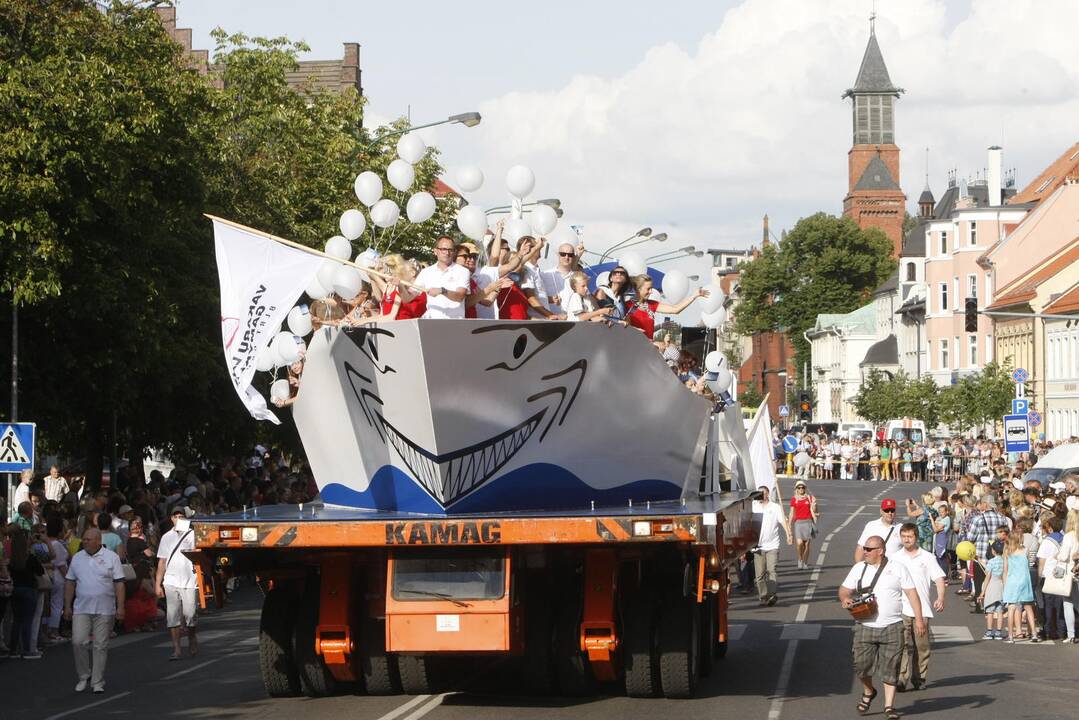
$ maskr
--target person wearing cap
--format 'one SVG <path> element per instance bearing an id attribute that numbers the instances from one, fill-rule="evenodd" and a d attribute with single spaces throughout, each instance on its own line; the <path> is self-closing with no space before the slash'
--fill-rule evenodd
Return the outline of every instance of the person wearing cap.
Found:
<path id="1" fill-rule="evenodd" d="M 857 543 L 854 554 L 854 561 L 857 563 L 862 561 L 864 552 L 863 548 L 868 538 L 872 536 L 878 536 L 883 539 L 885 548 L 885 555 L 890 559 L 903 548 L 899 536 L 898 527 L 895 523 L 896 509 L 896 503 L 894 499 L 884 498 L 880 506 L 880 518 L 868 521 L 865 525 Z"/>
<path id="2" fill-rule="evenodd" d="M 134 515 L 133 509 L 129 504 L 124 504 L 119 507 L 111 522 L 111 530 L 119 536 L 126 545 L 130 530 L 130 522 Z"/>
<path id="3" fill-rule="evenodd" d="M 811 540 L 815 535 L 817 521 L 819 516 L 816 497 L 807 493 L 807 486 L 805 480 L 798 480 L 794 486 L 794 493 L 790 501 L 790 510 L 788 520 L 788 526 L 792 527 L 795 541 L 798 561 L 798 569 L 803 570 L 809 568 L 809 560 Z"/>
<path id="4" fill-rule="evenodd" d="M 163 534 L 158 547 L 158 569 L 156 579 L 156 595 L 166 600 L 166 619 L 172 642 L 172 653 L 170 660 L 181 660 L 181 627 L 187 629 L 189 655 L 195 656 L 198 650 L 196 630 L 197 622 L 198 579 L 193 564 L 183 552 L 194 550 L 194 536 L 189 517 L 194 515 L 190 508 L 176 507 L 171 514 L 172 530 Z"/>

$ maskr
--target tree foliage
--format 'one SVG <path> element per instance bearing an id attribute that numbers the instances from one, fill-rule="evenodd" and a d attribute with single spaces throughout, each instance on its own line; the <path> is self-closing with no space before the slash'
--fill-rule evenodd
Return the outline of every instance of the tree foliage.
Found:
<path id="1" fill-rule="evenodd" d="M 287 440 L 293 431 L 259 427 L 247 416 L 229 384 L 221 349 L 217 279 L 211 228 L 203 213 L 217 214 L 315 247 L 336 233 L 339 213 L 357 203 L 351 185 L 360 169 L 384 170 L 392 156 L 393 140 L 374 144 L 361 126 L 364 99 L 354 92 L 334 93 L 292 88 L 285 82 L 302 44 L 218 33 L 218 52 L 210 76 L 200 75 L 149 8 L 137 3 L 115 1 L 105 14 L 83 0 L 5 0 L 0 13 L 0 292 L 20 307 L 20 416 L 38 421 L 43 449 L 88 459 L 91 476 L 112 436 L 134 457 L 148 447 L 169 448 L 182 457 L 219 454 L 266 432 Z M 382 248 L 426 247 L 449 226 L 453 208 L 443 207 L 431 221 L 380 238 Z M 439 171 L 434 151 L 416 165 L 416 187 L 430 187 Z M 10 306 L 0 310 L 0 331 L 10 338 Z"/>
<path id="2" fill-rule="evenodd" d="M 850 312 L 868 302 L 872 292 L 896 269 L 896 261 L 891 257 L 892 245 L 883 232 L 876 228 L 862 229 L 850 218 L 838 218 L 822 212 L 799 221 L 778 245 L 769 245 L 762 248 L 759 257 L 741 267 L 741 302 L 735 313 L 735 329 L 742 334 L 771 330 L 785 330 L 795 349 L 798 372 L 809 359 L 809 345 L 802 333 L 814 325 L 817 314 Z"/>

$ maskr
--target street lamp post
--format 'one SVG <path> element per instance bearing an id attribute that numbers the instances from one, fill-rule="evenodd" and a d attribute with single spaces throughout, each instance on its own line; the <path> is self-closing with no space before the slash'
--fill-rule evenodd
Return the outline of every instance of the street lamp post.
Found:
<path id="1" fill-rule="evenodd" d="M 561 208 L 561 203 L 560 199 L 554 198 L 548 198 L 520 205 L 521 208 L 533 207 L 539 205 L 545 205 L 555 210 L 558 217 L 562 217 L 563 212 Z M 485 214 L 489 215 L 494 214 L 512 212 L 514 206 L 510 205 L 503 205 L 490 208 L 485 210 Z"/>
<path id="2" fill-rule="evenodd" d="M 479 124 L 483 117 L 477 112 L 467 112 L 462 114 L 453 115 L 444 120 L 398 129 L 391 130 L 381 133 L 371 140 L 369 145 L 373 145 L 387 138 L 407 133 L 415 130 L 453 123 L 459 123 L 466 127 L 473 127 Z"/>
<path id="3" fill-rule="evenodd" d="M 599 264 L 603 263 L 607 257 L 616 250 L 625 246 L 629 243 L 637 238 L 649 238 L 652 234 L 652 227 L 644 227 L 637 231 L 635 234 L 607 249 L 601 256 Z M 663 234 L 665 239 L 667 235 Z"/>

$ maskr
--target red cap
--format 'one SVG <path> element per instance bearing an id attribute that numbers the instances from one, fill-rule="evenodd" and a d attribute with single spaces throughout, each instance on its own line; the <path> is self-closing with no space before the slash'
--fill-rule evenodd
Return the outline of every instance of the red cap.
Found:
<path id="1" fill-rule="evenodd" d="M 896 509 L 896 503 L 894 499 L 889 498 L 885 498 L 881 503 L 881 509 Z"/>

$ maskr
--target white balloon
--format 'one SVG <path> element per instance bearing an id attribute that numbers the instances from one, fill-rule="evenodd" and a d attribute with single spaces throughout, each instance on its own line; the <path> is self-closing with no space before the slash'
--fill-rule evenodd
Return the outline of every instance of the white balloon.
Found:
<path id="1" fill-rule="evenodd" d="M 721 308 L 725 300 L 725 296 L 722 290 L 716 286 L 710 286 L 706 288 L 709 296 L 701 298 L 698 302 L 702 313 L 712 313 Z"/>
<path id="2" fill-rule="evenodd" d="M 709 328 L 717 328 L 725 322 L 726 318 L 726 312 L 724 308 L 720 308 L 713 313 L 702 313 L 701 318 L 705 326 Z"/>
<path id="3" fill-rule="evenodd" d="M 400 159 L 396 159 L 390 163 L 387 169 L 387 178 L 389 182 L 394 188 L 403 192 L 407 191 L 412 185 L 415 179 L 415 171 L 411 164 Z"/>
<path id="4" fill-rule="evenodd" d="M 576 232 L 568 225 L 563 223 L 558 225 L 554 230 L 546 235 L 552 247 L 557 248 L 559 245 L 566 244 L 576 248 L 580 239 Z"/>
<path id="5" fill-rule="evenodd" d="M 456 220 L 458 228 L 470 239 L 478 242 L 482 242 L 487 228 L 486 216 L 484 211 L 481 207 L 474 205 L 468 205 L 458 211 Z"/>
<path id="6" fill-rule="evenodd" d="M 670 270 L 665 275 L 662 284 L 662 292 L 665 298 L 668 303 L 677 303 L 685 297 L 689 289 L 689 281 L 687 277 L 683 272 L 676 270 Z"/>
<path id="7" fill-rule="evenodd" d="M 342 215 L 339 221 L 339 227 L 343 236 L 350 241 L 358 239 L 362 234 L 366 228 L 366 219 L 360 210 L 352 208 L 345 211 Z"/>
<path id="8" fill-rule="evenodd" d="M 506 185 L 510 194 L 520 199 L 524 199 L 534 188 L 535 178 L 533 171 L 525 165 L 517 165 L 510 168 L 506 177 Z"/>
<path id="9" fill-rule="evenodd" d="M 470 165 L 459 168 L 456 173 L 456 179 L 459 189 L 464 192 L 473 192 L 479 190 L 482 186 L 485 178 L 481 169 L 475 166 Z"/>
<path id="10" fill-rule="evenodd" d="M 366 171 L 359 174 L 356 179 L 354 185 L 354 190 L 357 197 L 365 206 L 371 207 L 382 197 L 383 187 L 381 178 L 372 171 Z"/>
<path id="11" fill-rule="evenodd" d="M 329 294 L 332 290 L 333 286 L 334 275 L 341 264 L 332 260 L 325 260 L 317 272 L 316 279 L 317 281 L 325 291 L 324 296 Z"/>
<path id="12" fill-rule="evenodd" d="M 647 266 L 645 261 L 641 255 L 634 251 L 628 251 L 619 258 L 619 265 L 625 268 L 631 277 L 647 273 Z"/>
<path id="13" fill-rule="evenodd" d="M 331 237 L 327 242 L 324 249 L 325 253 L 338 259 L 347 260 L 351 258 L 352 254 L 352 245 L 345 237 L 339 235 Z"/>
<path id="14" fill-rule="evenodd" d="M 304 291 L 313 300 L 319 300 L 324 298 L 330 294 L 330 290 L 325 287 L 321 282 L 317 273 Z"/>
<path id="15" fill-rule="evenodd" d="M 290 390 L 289 381 L 286 379 L 278 379 L 271 384 L 270 393 L 271 399 L 283 402 L 289 398 Z"/>
<path id="16" fill-rule="evenodd" d="M 534 234 L 528 221 L 522 218 L 511 218 L 506 222 L 503 234 L 503 238 L 508 242 L 512 244 L 517 242 L 521 237 Z"/>
<path id="17" fill-rule="evenodd" d="M 309 309 L 307 305 L 299 305 L 290 310 L 287 317 L 287 325 L 293 334 L 297 336 L 303 337 L 309 334 L 312 329 L 312 324 Z"/>
<path id="18" fill-rule="evenodd" d="M 415 133 L 407 133 L 400 138 L 397 144 L 397 153 L 399 157 L 407 163 L 413 164 L 420 161 L 423 157 L 427 149 L 423 140 Z"/>
<path id="19" fill-rule="evenodd" d="M 705 358 L 705 367 L 708 372 L 718 372 L 724 364 L 725 360 L 723 353 L 717 350 L 715 350 L 708 353 Z"/>
<path id="20" fill-rule="evenodd" d="M 558 222 L 557 212 L 554 209 L 546 205 L 541 204 L 534 207 L 531 212 L 529 219 L 532 229 L 537 236 L 546 236 L 554 230 Z"/>
<path id="21" fill-rule="evenodd" d="M 398 206 L 391 200 L 384 198 L 376 203 L 371 210 L 371 217 L 372 223 L 381 228 L 387 228 L 396 224 L 399 218 L 400 210 Z"/>
<path id="22" fill-rule="evenodd" d="M 362 280 L 360 273 L 356 268 L 349 266 L 340 266 L 334 274 L 333 291 L 342 298 L 347 300 L 355 297 L 361 288 Z"/>
<path id="23" fill-rule="evenodd" d="M 727 390 L 730 388 L 733 378 L 731 373 L 726 367 L 722 367 L 717 371 L 717 378 L 714 382 L 714 388 L 721 392 Z"/>
<path id="24" fill-rule="evenodd" d="M 810 463 L 811 459 L 808 453 L 804 451 L 800 451 L 794 456 L 793 463 L 796 468 L 801 469 Z"/>
<path id="25" fill-rule="evenodd" d="M 256 356 L 256 370 L 260 372 L 267 372 L 274 368 L 276 357 L 270 346 L 268 346 L 261 349 Z"/>
<path id="26" fill-rule="evenodd" d="M 302 339 L 296 336 L 292 332 L 278 332 L 271 344 L 271 350 L 277 361 L 277 365 L 289 365 L 300 359 L 306 347 Z"/>
<path id="27" fill-rule="evenodd" d="M 412 195 L 409 199 L 406 205 L 406 214 L 410 222 L 416 224 L 424 222 L 432 217 L 436 209 L 436 202 L 433 196 L 425 190 Z"/>

